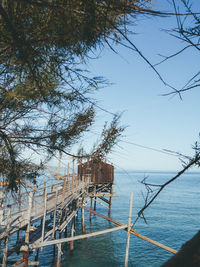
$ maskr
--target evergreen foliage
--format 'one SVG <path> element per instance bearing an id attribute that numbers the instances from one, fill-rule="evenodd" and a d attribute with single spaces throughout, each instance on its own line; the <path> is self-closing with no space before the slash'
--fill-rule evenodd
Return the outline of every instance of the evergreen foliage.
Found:
<path id="1" fill-rule="evenodd" d="M 108 38 L 116 42 L 120 40 L 116 33 L 116 28 L 121 26 L 121 31 L 126 31 L 126 26 L 129 22 L 128 17 L 144 5 L 146 1 L 130 1 L 108 0 L 104 1 L 86 0 L 82 1 L 56 0 L 2 0 L 0 6 L 0 178 L 10 181 L 10 190 L 18 189 L 16 180 L 27 179 L 34 181 L 43 165 L 59 151 L 63 153 L 69 154 L 69 150 L 73 144 L 77 143 L 83 133 L 89 130 L 95 119 L 95 102 L 88 96 L 106 82 L 100 77 L 91 77 L 82 67 L 88 56 L 89 52 L 108 43 Z M 105 157 L 117 140 L 124 128 L 118 126 L 118 116 L 114 116 L 113 122 L 107 128 L 103 129 L 102 138 L 93 151 L 81 156 Z M 39 166 L 33 163 L 33 157 L 44 158 Z M 29 159 L 24 155 L 31 154 Z"/>

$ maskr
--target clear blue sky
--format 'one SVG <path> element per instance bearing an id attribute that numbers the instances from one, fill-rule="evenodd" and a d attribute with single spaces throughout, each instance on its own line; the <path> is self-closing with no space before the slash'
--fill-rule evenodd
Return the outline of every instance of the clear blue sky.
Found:
<path id="1" fill-rule="evenodd" d="M 170 92 L 170 89 L 163 84 L 152 70 L 141 57 L 132 51 L 122 47 L 118 46 L 114 48 L 118 51 L 119 55 L 117 55 L 107 48 L 102 51 L 99 59 L 88 61 L 88 68 L 94 75 L 103 76 L 109 80 L 113 85 L 103 89 L 95 95 L 102 107 L 112 112 L 124 112 L 121 121 L 122 125 L 128 126 L 124 134 L 123 140 L 141 145 L 158 149 L 166 149 L 176 151 L 190 156 L 193 152 L 191 147 L 198 138 L 200 129 L 199 124 L 200 110 L 199 106 L 200 92 L 198 88 L 183 94 L 183 102 L 178 97 L 160 96 L 164 93 Z M 157 54 L 168 55 L 179 50 L 184 45 L 179 41 L 160 29 L 169 29 L 176 26 L 176 21 L 174 17 L 164 18 L 148 18 L 140 17 L 136 21 L 137 25 L 131 29 L 138 34 L 129 36 L 131 40 L 153 64 L 159 62 L 162 58 Z M 172 170 L 176 171 L 181 169 L 181 164 L 178 158 L 162 153 L 157 152 L 121 142 L 119 145 L 109 157 L 116 167 L 125 169 L 142 170 Z M 192 49 L 160 65 L 157 69 L 166 81 L 172 85 L 178 88 L 184 85 L 190 77 L 196 73 L 199 69 L 199 53 Z M 154 1 L 154 8 L 170 11 L 170 7 L 167 1 Z M 111 116 L 101 111 L 98 112 L 99 125 L 105 120 L 111 119 Z"/>

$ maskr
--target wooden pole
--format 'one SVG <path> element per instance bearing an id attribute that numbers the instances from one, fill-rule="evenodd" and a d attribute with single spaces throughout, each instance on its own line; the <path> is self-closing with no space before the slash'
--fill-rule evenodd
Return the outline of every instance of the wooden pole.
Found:
<path id="1" fill-rule="evenodd" d="M 73 167 L 72 180 L 72 191 L 74 194 L 74 164 L 75 160 L 73 156 Z"/>
<path id="2" fill-rule="evenodd" d="M 58 181 L 60 180 L 57 179 L 56 193 L 55 200 L 54 215 L 53 226 L 53 230 L 52 237 L 54 240 L 55 236 L 55 231 L 56 217 L 57 204 L 58 196 Z"/>
<path id="3" fill-rule="evenodd" d="M 32 206 L 33 192 L 31 192 L 33 191 L 29 192 L 28 202 L 27 215 L 27 226 L 25 236 L 25 247 L 24 245 L 22 249 L 23 253 L 23 261 L 26 267 L 28 266 L 28 262 L 29 248 L 29 237 L 30 227 L 31 211 Z"/>
<path id="4" fill-rule="evenodd" d="M 9 206 L 7 217 L 6 232 L 5 244 L 4 248 L 3 257 L 2 267 L 6 267 L 7 257 L 8 247 L 9 235 L 10 221 L 11 213 L 11 209 Z"/>
<path id="5" fill-rule="evenodd" d="M 65 174 L 63 181 L 63 186 L 62 199 L 62 205 L 64 202 L 65 198 L 66 184 L 66 176 Z"/>
<path id="6" fill-rule="evenodd" d="M 77 185 L 78 183 L 77 178 L 78 178 L 76 174 L 75 177 L 75 181 L 76 193 L 77 191 Z"/>
<path id="7" fill-rule="evenodd" d="M 85 224 L 84 212 L 85 198 L 85 194 L 82 199 L 82 233 L 85 234 L 86 233 Z"/>
<path id="8" fill-rule="evenodd" d="M 109 199 L 109 203 L 108 216 L 110 217 L 111 208 L 111 204 L 112 196 L 110 196 Z M 112 186 L 111 184 L 110 193 L 111 195 L 112 193 Z"/>
<path id="9" fill-rule="evenodd" d="M 42 229 L 41 242 L 45 241 L 44 240 L 45 227 L 46 217 L 47 200 L 47 193 L 46 186 L 46 182 L 44 182 L 44 189 L 43 204 L 43 214 Z"/>
<path id="10" fill-rule="evenodd" d="M 63 243 L 79 240 L 104 234 L 110 233 L 115 231 L 127 229 L 128 225 L 123 225 L 116 227 L 107 229 L 105 230 L 95 232 L 88 234 L 80 235 L 67 238 L 60 239 L 47 241 L 38 244 L 37 247 L 48 246 L 50 246 Z"/>
<path id="11" fill-rule="evenodd" d="M 74 216 L 72 220 L 71 233 L 71 237 L 75 236 L 74 235 L 74 227 L 75 221 Z M 74 240 L 70 241 L 70 251 L 71 253 L 74 249 L 74 241 L 72 241 Z"/>
<path id="12" fill-rule="evenodd" d="M 90 203 L 90 210 L 92 210 L 92 200 L 93 200 L 91 196 L 90 198 L 91 202 Z M 90 222 L 91 220 L 92 213 L 90 211 Z"/>
<path id="13" fill-rule="evenodd" d="M 37 249 L 35 257 L 35 261 L 38 261 L 39 255 L 39 249 Z"/>
<path id="14" fill-rule="evenodd" d="M 95 199 L 94 204 L 94 211 L 96 211 L 96 196 L 95 198 L 94 201 Z M 96 184 L 95 187 L 94 193 L 96 194 Z"/>
<path id="15" fill-rule="evenodd" d="M 56 264 L 56 267 L 60 267 L 61 257 L 62 252 L 61 251 L 61 244 L 57 244 L 58 252 Z"/>
<path id="16" fill-rule="evenodd" d="M 132 207 L 133 196 L 133 192 L 131 192 L 130 201 L 129 214 L 128 218 L 128 222 L 127 237 L 126 248 L 125 263 L 125 267 L 127 267 L 128 266 L 128 262 L 129 248 L 130 237 L 131 223 Z"/>

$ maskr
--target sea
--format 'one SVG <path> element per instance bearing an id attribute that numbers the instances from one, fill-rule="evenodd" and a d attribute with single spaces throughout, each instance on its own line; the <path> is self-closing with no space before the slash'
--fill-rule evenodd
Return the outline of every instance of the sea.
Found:
<path id="1" fill-rule="evenodd" d="M 112 198 L 111 218 L 127 225 L 128 221 L 129 205 L 131 192 L 133 192 L 132 223 L 137 222 L 133 225 L 137 232 L 145 236 L 174 249 L 179 250 L 184 243 L 195 235 L 200 228 L 200 173 L 194 172 L 189 172 L 184 174 L 175 181 L 167 186 L 150 206 L 144 212 L 146 222 L 142 218 L 137 220 L 137 214 L 144 204 L 146 193 L 145 187 L 141 182 L 145 177 L 147 182 L 154 184 L 162 184 L 177 174 L 175 172 L 131 171 L 115 171 L 114 190 L 116 196 Z M 69 244 L 62 244 L 62 250 L 61 267 L 109 267 L 124 266 L 126 246 L 127 232 L 123 230 L 119 230 L 111 233 L 76 241 L 74 243 L 74 251 L 70 253 L 69 248 Z M 172 254 L 135 236 L 131 235 L 130 240 L 129 255 L 128 266 L 147 267 L 156 267 L 160 266 L 172 256 Z M 108 229 L 114 227 L 112 223 L 96 215 L 92 215 L 92 221 L 89 220 L 89 213 L 85 210 L 85 221 L 87 233 Z M 46 247 L 39 255 L 40 266 L 56 266 L 56 253 L 53 247 Z M 81 211 L 76 218 L 76 224 L 75 235 L 82 235 L 81 222 Z M 96 211 L 104 215 L 108 216 L 108 209 L 98 203 L 97 202 Z M 29 260 L 34 260 L 35 254 L 29 256 Z M 11 260 L 17 259 L 18 255 L 13 255 Z M 86 204 L 89 208 L 90 203 Z M 68 236 L 70 235 L 70 231 L 68 231 Z"/>

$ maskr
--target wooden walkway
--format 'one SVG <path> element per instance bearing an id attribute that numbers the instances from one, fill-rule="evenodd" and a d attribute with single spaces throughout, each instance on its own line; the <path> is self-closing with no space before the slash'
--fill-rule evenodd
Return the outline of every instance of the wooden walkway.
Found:
<path id="1" fill-rule="evenodd" d="M 31 198 L 32 205 L 31 206 L 31 212 L 30 219 L 31 223 L 39 219 L 43 218 L 44 214 L 44 210 L 46 210 L 46 216 L 54 211 L 56 205 L 56 209 L 63 209 L 69 206 L 73 201 L 78 199 L 82 194 L 87 192 L 88 186 L 85 182 L 79 181 L 79 182 L 73 192 L 72 188 L 72 184 L 68 182 L 65 186 L 64 191 L 63 190 L 62 183 L 54 184 L 51 192 L 47 193 L 46 200 L 46 205 L 45 202 L 44 193 L 42 192 L 37 193 L 34 191 L 30 191 L 25 194 L 25 198 L 22 197 L 21 201 L 24 209 L 15 212 L 17 206 L 19 206 L 19 203 L 13 203 L 4 208 L 4 210 L 7 214 L 4 215 L 4 219 L 1 222 L 0 226 L 1 228 L 0 239 L 3 239 L 7 235 L 13 234 L 26 226 L 28 222 L 28 213 L 30 212 L 28 204 L 30 201 L 29 199 Z M 9 216 L 9 224 L 10 224 L 8 233 L 5 232 L 6 228 L 8 216 Z M 8 209 L 11 209 L 11 214 L 9 215 Z M 63 191 L 64 193 L 64 199 L 63 196 Z M 24 208 L 25 204 L 27 206 Z"/>
<path id="2" fill-rule="evenodd" d="M 89 178 L 84 181 L 80 180 L 77 176 L 72 177 L 72 175 L 68 177 L 55 175 L 56 181 L 47 187 L 45 182 L 43 187 L 39 189 L 35 188 L 14 197 L 6 197 L 1 194 L 1 202 L 3 202 L 0 208 L 0 243 L 4 238 L 4 250 L 2 266 L 6 266 L 7 257 L 16 252 L 29 252 L 33 247 L 40 246 L 40 243 L 47 241 L 50 238 L 54 238 L 56 231 L 63 232 L 68 224 L 72 221 L 77 212 L 78 208 L 77 206 L 82 198 L 87 196 L 90 185 L 90 180 Z M 17 240 L 16 245 L 8 250 L 8 243 L 10 236 L 15 233 L 17 233 Z M 24 261 L 28 261 L 28 255 L 23 254 Z M 14 203 L 13 200 L 17 200 Z M 19 266 L 15 264 L 14 266 Z"/>
<path id="3" fill-rule="evenodd" d="M 3 252 L 1 261 L 3 267 L 7 266 L 8 257 L 14 253 L 22 253 L 22 257 L 16 262 L 12 263 L 12 267 L 31 266 L 35 266 L 39 265 L 38 256 L 43 247 L 52 245 L 57 246 L 57 256 L 56 267 L 60 267 L 61 257 L 61 243 L 70 242 L 70 251 L 74 249 L 73 241 L 108 233 L 114 231 L 123 230 L 127 230 L 127 237 L 125 259 L 125 266 L 128 266 L 128 255 L 130 234 L 134 235 L 165 250 L 175 254 L 177 251 L 164 245 L 137 233 L 135 229 L 131 227 L 132 196 L 131 195 L 128 224 L 123 224 L 110 218 L 111 197 L 113 196 L 112 185 L 110 184 L 94 185 L 91 181 L 91 177 L 86 177 L 82 180 L 73 174 L 65 176 L 61 176 L 55 173 L 51 172 L 53 174 L 55 183 L 48 185 L 44 184 L 41 188 L 34 188 L 31 184 L 28 191 L 9 198 L 0 194 L 0 244 L 4 240 Z M 90 220 L 93 213 L 113 223 L 116 227 L 88 234 L 85 233 L 85 227 L 84 210 L 90 211 Z M 74 236 L 75 218 L 80 207 L 82 211 L 82 225 L 83 235 Z M 105 203 L 100 202 L 100 204 L 108 208 L 108 217 L 100 214 L 95 211 L 96 207 L 97 197 Z M 14 233 L 17 242 L 12 246 L 8 246 L 9 240 Z M 70 222 L 70 236 L 62 238 L 62 233 L 64 233 Z M 35 261 L 28 261 L 29 254 L 36 250 Z M 87 196 L 91 200 L 89 209 L 85 206 Z M 92 209 L 92 202 L 94 199 L 94 212 Z M 56 232 L 59 232 L 59 237 L 56 237 Z"/>

